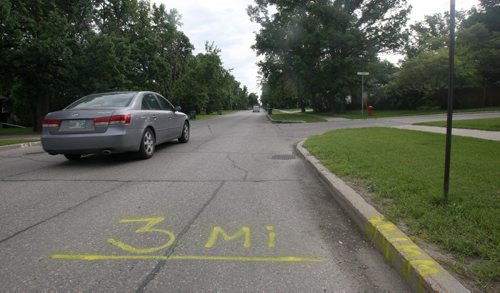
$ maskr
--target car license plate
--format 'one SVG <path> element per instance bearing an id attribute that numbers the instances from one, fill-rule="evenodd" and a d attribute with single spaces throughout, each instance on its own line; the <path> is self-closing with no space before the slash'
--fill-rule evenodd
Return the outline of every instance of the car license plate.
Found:
<path id="1" fill-rule="evenodd" d="M 86 120 L 69 120 L 68 123 L 68 128 L 71 129 L 85 129 L 86 127 Z"/>

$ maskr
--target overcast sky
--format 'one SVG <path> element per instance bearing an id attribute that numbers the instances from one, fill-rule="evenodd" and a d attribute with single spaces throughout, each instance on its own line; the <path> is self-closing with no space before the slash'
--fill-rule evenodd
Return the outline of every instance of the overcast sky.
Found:
<path id="1" fill-rule="evenodd" d="M 250 48 L 254 43 L 255 37 L 254 32 L 259 31 L 259 26 L 251 22 L 246 12 L 246 6 L 254 4 L 253 0 L 212 0 L 208 1 L 190 0 L 153 0 L 156 4 L 164 3 L 167 9 L 176 8 L 182 16 L 181 22 L 183 23 L 181 29 L 189 38 L 191 42 L 195 47 L 195 54 L 199 53 L 204 51 L 204 45 L 206 41 L 213 42 L 221 51 L 222 60 L 226 68 L 233 68 L 232 73 L 239 82 L 247 86 L 250 92 L 261 93 L 258 84 L 258 68 L 256 64 L 258 60 L 254 51 Z M 422 20 L 424 15 L 428 15 L 449 10 L 449 0 L 407 0 L 413 7 L 410 23 Z M 479 0 L 456 0 L 456 10 L 467 9 L 478 4 Z M 397 57 L 388 57 L 392 61 L 396 61 Z"/>

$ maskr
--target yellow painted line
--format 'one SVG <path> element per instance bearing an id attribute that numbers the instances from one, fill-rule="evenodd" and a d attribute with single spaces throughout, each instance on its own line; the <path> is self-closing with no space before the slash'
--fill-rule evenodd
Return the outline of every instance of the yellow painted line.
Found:
<path id="1" fill-rule="evenodd" d="M 218 261 L 229 261 L 252 262 L 303 262 L 301 263 L 310 262 L 324 262 L 324 258 L 286 256 L 284 257 L 250 257 L 228 256 L 173 256 L 151 255 L 102 255 L 80 254 L 52 254 L 49 258 L 60 260 L 82 260 L 87 261 L 110 260 L 187 260 L 195 260 Z"/>

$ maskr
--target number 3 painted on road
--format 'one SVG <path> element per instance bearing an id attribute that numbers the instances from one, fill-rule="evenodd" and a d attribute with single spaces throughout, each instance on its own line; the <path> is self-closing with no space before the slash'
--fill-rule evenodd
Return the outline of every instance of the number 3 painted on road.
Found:
<path id="1" fill-rule="evenodd" d="M 126 251 L 139 254 L 143 254 L 152 253 L 168 247 L 172 245 L 175 240 L 175 236 L 174 233 L 168 230 L 162 229 L 153 228 L 153 227 L 166 219 L 163 217 L 159 217 L 155 218 L 149 218 L 127 219 L 122 219 L 118 222 L 123 223 L 127 223 L 144 222 L 148 223 L 134 232 L 138 233 L 142 233 L 155 232 L 164 234 L 168 236 L 169 240 L 164 244 L 160 246 L 149 248 L 138 248 L 119 241 L 112 238 L 108 238 L 108 242 Z"/>

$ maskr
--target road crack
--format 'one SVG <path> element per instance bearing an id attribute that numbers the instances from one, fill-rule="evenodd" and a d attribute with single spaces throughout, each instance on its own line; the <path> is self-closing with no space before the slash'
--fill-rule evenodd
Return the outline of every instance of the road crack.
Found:
<path id="1" fill-rule="evenodd" d="M 243 181 L 246 181 L 249 171 L 239 166 L 238 165 L 235 160 L 231 158 L 229 152 L 226 156 L 226 160 L 227 158 L 231 163 L 232 167 L 241 171 L 245 173 L 244 174 Z"/>
<path id="2" fill-rule="evenodd" d="M 172 246 L 169 247 L 163 255 L 167 257 L 171 256 L 175 251 L 178 244 L 183 237 L 189 230 L 194 223 L 204 211 L 212 201 L 213 201 L 220 190 L 225 183 L 225 181 L 222 181 L 207 201 L 195 215 L 188 223 L 178 235 L 177 233 L 177 239 Z M 158 262 L 154 269 L 149 273 L 139 286 L 136 291 L 138 293 L 144 292 L 149 283 L 155 279 L 158 274 L 165 265 L 167 260 L 163 260 Z"/>

